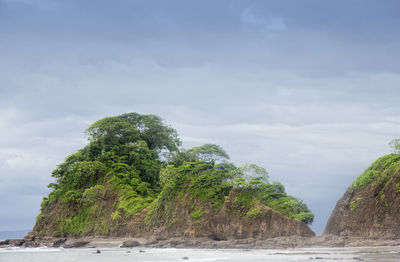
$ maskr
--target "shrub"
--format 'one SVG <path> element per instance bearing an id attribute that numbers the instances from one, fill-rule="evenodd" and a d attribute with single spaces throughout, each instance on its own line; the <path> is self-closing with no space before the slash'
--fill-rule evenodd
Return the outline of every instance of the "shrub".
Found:
<path id="1" fill-rule="evenodd" d="M 201 209 L 198 210 L 193 212 L 192 211 L 191 216 L 192 218 L 197 219 L 201 217 L 202 217 L 203 214 Z"/>

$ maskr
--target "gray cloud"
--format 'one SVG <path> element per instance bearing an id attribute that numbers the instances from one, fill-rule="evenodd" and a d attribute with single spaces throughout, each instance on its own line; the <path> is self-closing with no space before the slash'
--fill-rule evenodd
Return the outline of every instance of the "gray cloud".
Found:
<path id="1" fill-rule="evenodd" d="M 278 16 L 267 17 L 263 17 L 256 15 L 254 9 L 251 7 L 245 9 L 242 13 L 241 19 L 243 24 L 252 25 L 261 27 L 261 31 L 267 32 L 270 31 L 280 31 L 285 30 L 287 26 L 284 22 L 282 17 Z"/>
<path id="2" fill-rule="evenodd" d="M 317 215 L 314 229 L 320 233 L 336 201 L 351 181 L 377 157 L 389 152 L 387 143 L 399 134 L 400 126 L 398 99 L 400 93 L 398 16 L 399 4 L 395 1 L 337 1 L 323 4 L 319 1 L 254 1 L 250 4 L 246 1 L 93 1 L 9 1 L 0 1 L 0 74 L 0 188 L 3 211 L 0 215 L 0 230 L 30 228 L 39 209 L 40 199 L 48 193 L 46 186 L 51 181 L 50 172 L 69 154 L 86 144 L 84 130 L 94 121 L 103 117 L 132 111 L 158 114 L 179 131 L 186 147 L 212 142 L 219 144 L 227 150 L 236 164 L 254 162 L 267 168 L 272 179 L 284 182 L 288 192 L 304 200 Z"/>

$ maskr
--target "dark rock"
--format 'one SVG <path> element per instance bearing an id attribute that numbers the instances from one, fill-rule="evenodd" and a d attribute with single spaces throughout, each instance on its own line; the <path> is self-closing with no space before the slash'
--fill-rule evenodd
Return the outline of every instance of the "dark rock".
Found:
<path id="1" fill-rule="evenodd" d="M 24 245 L 25 241 L 24 239 L 6 239 L 8 240 L 0 241 L 0 247 L 20 247 Z"/>
<path id="2" fill-rule="evenodd" d="M 126 240 L 128 241 L 124 241 L 121 246 L 123 248 L 127 248 L 140 246 L 141 245 L 139 241 L 133 240 Z"/>
<path id="3" fill-rule="evenodd" d="M 168 243 L 172 246 L 177 246 L 181 244 L 182 242 L 178 240 L 173 240 Z"/>
<path id="4" fill-rule="evenodd" d="M 45 245 L 44 243 L 40 243 L 35 241 L 25 241 L 24 246 L 25 247 L 39 247 L 40 245 L 44 246 Z"/>
<path id="5" fill-rule="evenodd" d="M 19 247 L 23 246 L 23 245 L 25 242 L 25 240 L 21 239 L 17 239 L 19 240 L 15 240 L 13 244 L 15 245 L 13 246 Z"/>
<path id="6" fill-rule="evenodd" d="M 25 241 L 24 239 L 10 239 L 9 242 L 10 240 L 10 244 L 11 246 L 20 247 L 24 245 Z"/>
<path id="7" fill-rule="evenodd" d="M 212 234 L 208 236 L 210 237 L 209 238 L 215 241 L 222 241 L 227 240 L 227 238 L 221 235 L 216 234 Z"/>
<path id="8" fill-rule="evenodd" d="M 58 247 L 59 247 L 64 244 L 67 240 L 65 237 L 64 239 L 60 239 L 56 240 L 53 244 L 53 247 L 57 248 Z"/>
<path id="9" fill-rule="evenodd" d="M 6 240 L 0 241 L 0 247 L 5 246 L 9 246 L 10 244 L 10 240 L 8 239 Z"/>
<path id="10" fill-rule="evenodd" d="M 62 246 L 65 248 L 77 248 L 86 247 L 89 242 L 90 241 L 81 240 L 77 240 L 75 241 L 70 241 L 72 242 L 66 241 Z"/>

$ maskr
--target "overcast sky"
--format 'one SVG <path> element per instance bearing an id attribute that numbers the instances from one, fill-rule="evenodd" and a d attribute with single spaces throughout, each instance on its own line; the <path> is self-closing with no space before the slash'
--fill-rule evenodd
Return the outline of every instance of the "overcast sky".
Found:
<path id="1" fill-rule="evenodd" d="M 43 197 L 48 194 L 47 184 L 52 182 L 51 171 L 69 155 L 84 146 L 87 142 L 84 131 L 92 122 L 101 118 L 128 112 L 159 115 L 178 132 L 186 148 L 206 143 L 218 143 L 229 153 L 233 162 L 238 165 L 249 162 L 266 167 L 272 180 L 283 182 L 288 193 L 304 200 L 316 215 L 312 230 L 321 233 L 336 202 L 353 180 L 378 157 L 390 152 L 387 142 L 400 136 L 400 2 L 395 0 L 277 1 L 203 0 L 152 1 L 58 0 L 0 0 L 0 231 L 32 228 Z"/>

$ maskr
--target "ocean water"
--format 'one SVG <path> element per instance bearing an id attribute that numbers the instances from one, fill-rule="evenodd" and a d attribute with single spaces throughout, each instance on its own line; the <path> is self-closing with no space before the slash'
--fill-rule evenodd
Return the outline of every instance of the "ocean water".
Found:
<path id="1" fill-rule="evenodd" d="M 27 229 L 25 230 L 7 231 L 0 231 L 0 240 L 11 239 L 21 239 L 31 230 Z"/>
<path id="2" fill-rule="evenodd" d="M 72 261 L 81 262 L 123 262 L 127 261 L 131 262 L 142 261 L 146 262 L 167 261 L 205 261 L 209 262 L 216 261 L 273 261 L 277 262 L 282 261 L 380 261 L 378 262 L 400 261 L 400 247 L 347 247 L 345 248 L 312 248 L 290 249 L 270 249 L 266 250 L 254 249 L 245 250 L 231 249 L 220 249 L 216 250 L 208 249 L 174 249 L 170 248 L 164 249 L 135 248 L 129 249 L 115 248 L 73 249 L 51 248 L 0 248 L 0 261 L 3 262 L 68 262 Z M 102 253 L 95 253 L 98 249 Z"/>

